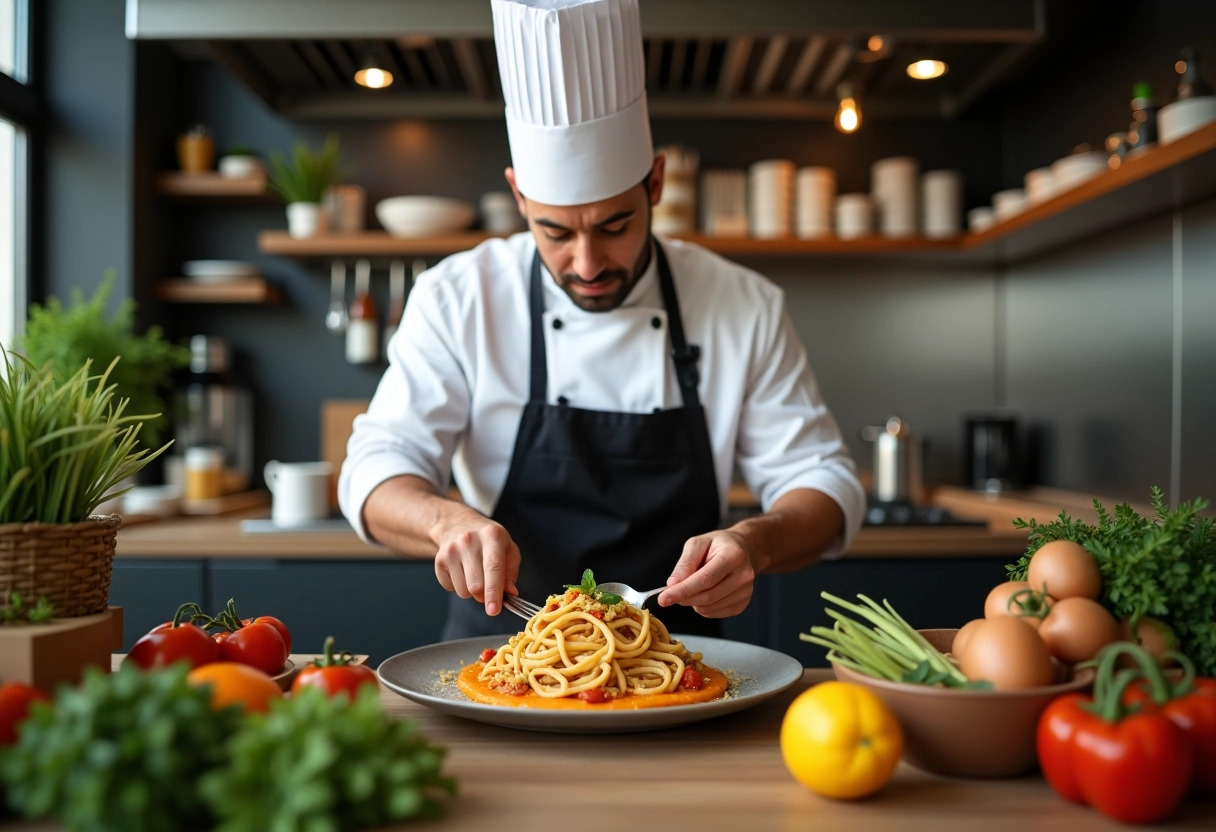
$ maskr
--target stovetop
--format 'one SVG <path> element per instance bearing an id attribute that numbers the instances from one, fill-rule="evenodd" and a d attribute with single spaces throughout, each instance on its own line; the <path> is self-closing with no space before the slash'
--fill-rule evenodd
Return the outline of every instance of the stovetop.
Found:
<path id="1" fill-rule="evenodd" d="M 863 525 L 868 526 L 986 526 L 986 521 L 959 517 L 939 507 L 907 502 L 882 502 L 869 498 Z"/>

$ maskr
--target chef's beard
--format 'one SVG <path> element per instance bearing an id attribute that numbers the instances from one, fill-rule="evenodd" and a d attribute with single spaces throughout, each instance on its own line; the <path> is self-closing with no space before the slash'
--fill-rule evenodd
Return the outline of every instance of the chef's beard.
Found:
<path id="1" fill-rule="evenodd" d="M 622 304 L 639 280 L 649 264 L 651 247 L 651 239 L 648 233 L 641 251 L 631 269 L 620 268 L 603 270 L 591 280 L 584 280 L 575 274 L 562 274 L 557 282 L 568 296 L 579 308 L 589 312 L 603 312 L 613 310 Z M 616 281 L 616 289 L 603 295 L 587 296 L 581 295 L 571 287 L 578 285 L 589 286 L 611 281 Z"/>

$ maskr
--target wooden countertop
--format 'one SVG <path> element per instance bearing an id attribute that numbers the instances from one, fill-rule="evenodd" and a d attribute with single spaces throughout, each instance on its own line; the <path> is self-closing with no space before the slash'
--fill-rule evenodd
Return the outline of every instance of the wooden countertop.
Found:
<path id="1" fill-rule="evenodd" d="M 530 732 L 496 727 L 439 714 L 382 688 L 381 700 L 390 715 L 417 721 L 422 736 L 449 749 L 444 771 L 459 778 L 459 796 L 446 802 L 445 816 L 436 822 L 395 825 L 392 830 L 427 829 L 474 832 L 537 828 L 539 819 L 557 812 L 579 830 L 652 829 L 679 830 L 866 830 L 870 832 L 939 832 L 1032 829 L 1036 832 L 1094 832 L 1129 828 L 1056 796 L 1038 773 L 1013 779 L 973 780 L 938 777 L 903 764 L 880 793 L 861 801 L 836 801 L 818 796 L 795 781 L 784 767 L 778 740 L 781 721 L 788 704 L 802 689 L 832 677 L 827 669 L 808 669 L 800 685 L 750 710 L 676 729 L 595 737 Z M 1210 830 L 1216 827 L 1216 803 L 1186 802 L 1165 825 L 1137 829 Z M 53 824 L 13 824 L 21 832 L 52 832 Z"/>
<path id="2" fill-rule="evenodd" d="M 986 520 L 987 526 L 868 526 L 861 529 L 845 556 L 879 558 L 909 556 L 965 557 L 986 556 L 1016 557 L 1026 550 L 1026 533 L 1012 527 L 1013 518 L 1052 520 L 1064 509 L 1072 516 L 1093 521 L 1092 496 L 1044 488 L 993 496 L 948 486 L 940 486 L 927 490 L 924 501 L 946 509 L 959 516 Z M 210 517 L 182 517 L 124 526 L 118 533 L 118 558 L 170 558 L 393 559 L 400 556 L 391 550 L 362 543 L 352 531 L 296 533 L 245 533 L 240 530 L 241 519 L 268 516 L 265 508 L 250 512 Z M 755 505 L 745 488 L 732 490 L 730 502 L 735 506 Z M 1109 509 L 1115 501 L 1103 500 Z"/>

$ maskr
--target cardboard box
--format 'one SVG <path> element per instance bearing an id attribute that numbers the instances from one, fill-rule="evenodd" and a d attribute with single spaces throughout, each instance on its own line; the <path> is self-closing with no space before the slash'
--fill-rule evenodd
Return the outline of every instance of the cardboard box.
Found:
<path id="1" fill-rule="evenodd" d="M 123 625 L 122 608 L 111 606 L 103 614 L 57 619 L 44 623 L 0 627 L 0 681 L 14 680 L 30 684 L 50 693 L 61 683 L 76 684 L 82 679 L 84 667 L 92 665 L 110 673 L 113 652 L 121 650 Z"/>

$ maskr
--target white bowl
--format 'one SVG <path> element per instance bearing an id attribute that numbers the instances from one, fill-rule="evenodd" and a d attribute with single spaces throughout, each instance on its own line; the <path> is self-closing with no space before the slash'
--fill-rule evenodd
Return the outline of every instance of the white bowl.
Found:
<path id="1" fill-rule="evenodd" d="M 1108 169 L 1108 155 L 1101 151 L 1089 151 L 1069 155 L 1056 160 L 1050 167 L 1055 192 L 1057 193 L 1080 184 Z"/>
<path id="2" fill-rule="evenodd" d="M 377 219 L 390 235 L 398 237 L 414 237 L 463 230 L 472 223 L 476 215 L 476 207 L 470 203 L 450 198 L 433 196 L 398 196 L 382 200 L 374 207 Z"/>
<path id="3" fill-rule="evenodd" d="M 996 219 L 1001 220 L 1011 217 L 1025 210 L 1028 205 L 1024 189 L 1017 188 L 999 191 L 993 194 L 992 201 Z"/>
<path id="4" fill-rule="evenodd" d="M 221 176 L 225 178 L 250 178 L 263 176 L 265 171 L 262 161 L 257 156 L 243 155 L 230 155 L 219 158 L 217 167 Z"/>
<path id="5" fill-rule="evenodd" d="M 258 266 L 252 263 L 241 261 L 211 260 L 194 260 L 184 262 L 182 271 L 184 275 L 197 281 L 215 281 L 220 282 L 237 278 L 257 277 L 260 273 Z"/>
<path id="6" fill-rule="evenodd" d="M 968 228 L 973 233 L 980 233 L 993 225 L 995 218 L 994 210 L 988 206 L 981 206 L 967 211 Z"/>
<path id="7" fill-rule="evenodd" d="M 1198 129 L 1203 126 L 1216 120 L 1216 95 L 1179 100 L 1162 107 L 1158 114 L 1158 126 L 1159 142 L 1164 145 Z"/>

